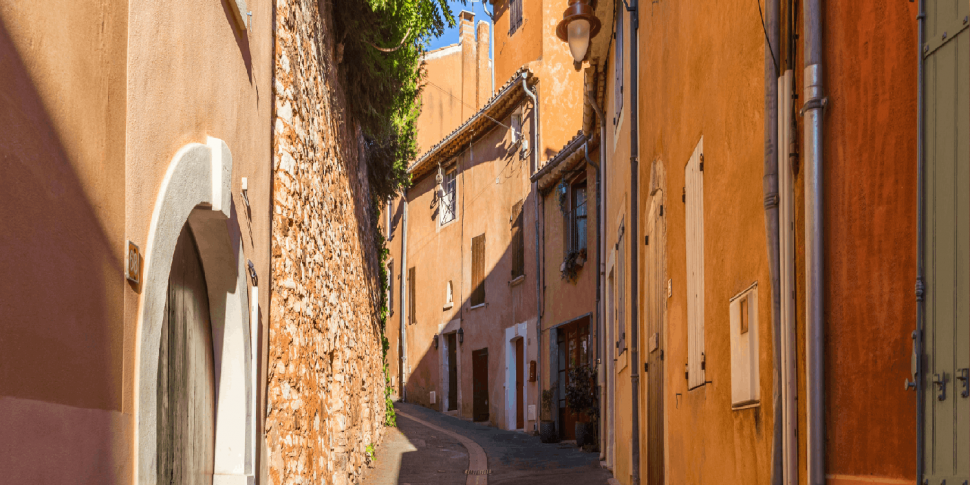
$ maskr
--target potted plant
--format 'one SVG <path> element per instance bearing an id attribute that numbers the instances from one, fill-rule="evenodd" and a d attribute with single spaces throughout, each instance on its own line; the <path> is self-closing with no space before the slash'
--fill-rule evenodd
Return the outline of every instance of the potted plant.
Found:
<path id="1" fill-rule="evenodd" d="M 540 421 L 540 438 L 543 443 L 554 443 L 558 441 L 558 435 L 555 428 L 555 423 L 552 419 L 552 407 L 554 395 L 552 389 L 547 389 L 542 392 L 541 398 Z"/>
<path id="2" fill-rule="evenodd" d="M 596 440 L 596 425 L 599 412 L 597 399 L 595 393 L 595 380 L 596 372 L 594 366 L 584 365 L 571 370 L 569 374 L 569 382 L 566 388 L 566 401 L 569 408 L 577 417 L 575 428 L 577 446 L 581 447 L 585 444 L 593 444 Z"/>

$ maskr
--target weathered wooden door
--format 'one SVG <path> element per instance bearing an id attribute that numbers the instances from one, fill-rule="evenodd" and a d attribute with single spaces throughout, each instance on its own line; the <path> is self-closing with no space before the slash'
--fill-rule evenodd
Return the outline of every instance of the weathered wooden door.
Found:
<path id="1" fill-rule="evenodd" d="M 488 394 L 488 348 L 473 351 L 472 357 L 473 363 L 473 417 L 474 421 L 485 421 L 489 420 Z"/>
<path id="2" fill-rule="evenodd" d="M 449 380 L 448 397 L 448 410 L 451 411 L 457 410 L 458 397 L 457 366 L 456 349 L 457 349 L 455 333 L 451 333 L 446 336 L 446 343 L 448 347 L 447 351 L 448 359 L 448 376 Z"/>
<path id="3" fill-rule="evenodd" d="M 575 440 L 575 424 L 585 416 L 580 416 L 570 408 L 566 396 L 566 391 L 571 380 L 570 375 L 571 371 L 588 363 L 589 341 L 589 317 L 560 327 L 558 334 L 558 346 L 560 354 L 559 362 L 560 370 L 560 424 L 560 438 L 564 440 Z"/>
<path id="4" fill-rule="evenodd" d="M 664 321 L 666 301 L 665 268 L 665 244 L 664 221 L 662 215 L 662 192 L 658 191 L 652 197 L 652 206 L 648 216 L 646 227 L 647 237 L 645 276 L 645 297 L 646 309 L 644 316 L 646 345 L 642 346 L 646 354 L 646 372 L 647 376 L 646 397 L 646 432 L 647 460 L 646 465 L 648 485 L 664 485 L 664 350 L 665 334 Z"/>
<path id="5" fill-rule="evenodd" d="M 925 446 L 923 458 L 925 479 L 929 485 L 962 485 L 970 476 L 970 369 L 970 227 L 970 85 L 970 34 L 967 30 L 970 10 L 967 0 L 927 0 L 926 43 L 923 47 L 925 74 L 925 220 L 925 355 L 923 376 L 925 413 L 923 425 Z"/>
<path id="6" fill-rule="evenodd" d="M 525 372 L 524 365 L 523 339 L 520 338 L 515 341 L 515 348 L 516 370 L 515 374 L 516 410 L 516 429 L 524 429 L 524 417 L 523 413 L 524 401 L 524 379 L 523 377 Z"/>
<path id="7" fill-rule="evenodd" d="M 214 418 L 215 410 L 213 353 L 206 282 L 194 239 L 189 228 L 185 226 L 180 234 L 173 259 L 163 320 L 159 355 L 157 401 L 157 452 L 158 468 L 157 483 L 167 485 L 210 485 L 213 480 L 214 448 Z"/>

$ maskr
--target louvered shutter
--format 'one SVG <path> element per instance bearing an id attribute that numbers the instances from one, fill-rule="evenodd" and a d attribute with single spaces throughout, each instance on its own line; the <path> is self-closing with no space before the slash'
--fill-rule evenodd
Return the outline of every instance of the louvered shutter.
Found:
<path id="1" fill-rule="evenodd" d="M 524 245 L 523 222 L 523 201 L 518 201 L 512 209 L 512 226 L 511 230 L 512 248 L 512 255 L 513 259 L 511 273 L 512 278 L 516 278 L 524 274 Z"/>
<path id="2" fill-rule="evenodd" d="M 704 358 L 705 347 L 704 334 L 704 228 L 703 195 L 703 173 L 701 165 L 703 154 L 703 138 L 702 138 L 685 168 L 686 244 L 688 327 L 688 385 L 690 389 L 703 385 L 706 381 Z"/>
<path id="3" fill-rule="evenodd" d="M 472 238 L 472 284 L 471 305 L 474 306 L 485 303 L 485 289 L 484 284 L 485 262 L 485 235 L 483 234 Z"/>

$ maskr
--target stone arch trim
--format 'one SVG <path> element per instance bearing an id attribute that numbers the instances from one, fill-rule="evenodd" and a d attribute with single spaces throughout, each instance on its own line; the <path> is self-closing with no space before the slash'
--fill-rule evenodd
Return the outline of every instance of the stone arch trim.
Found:
<path id="1" fill-rule="evenodd" d="M 249 317 L 249 304 L 244 255 L 231 199 L 232 161 L 231 152 L 224 141 L 209 136 L 206 144 L 194 143 L 182 147 L 173 158 L 164 177 L 154 208 L 146 245 L 142 289 L 139 303 L 135 357 L 135 484 L 154 484 L 157 476 L 156 423 L 157 374 L 161 327 L 171 266 L 176 242 L 184 226 L 189 225 L 195 235 L 208 286 L 213 334 L 216 404 L 214 484 L 253 483 L 254 465 L 251 452 L 255 446 L 255 415 L 250 398 L 254 392 L 251 377 L 253 371 Z"/>

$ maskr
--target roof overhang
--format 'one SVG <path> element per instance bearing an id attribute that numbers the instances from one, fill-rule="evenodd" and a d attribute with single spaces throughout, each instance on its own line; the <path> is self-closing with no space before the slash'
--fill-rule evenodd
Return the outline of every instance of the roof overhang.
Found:
<path id="1" fill-rule="evenodd" d="M 540 192 L 545 193 L 553 187 L 565 176 L 570 172 L 577 170 L 579 166 L 586 163 L 586 149 L 590 150 L 594 153 L 600 142 L 598 134 L 588 137 L 580 131 L 555 155 L 544 164 L 541 169 L 531 176 L 530 180 L 537 183 Z"/>

